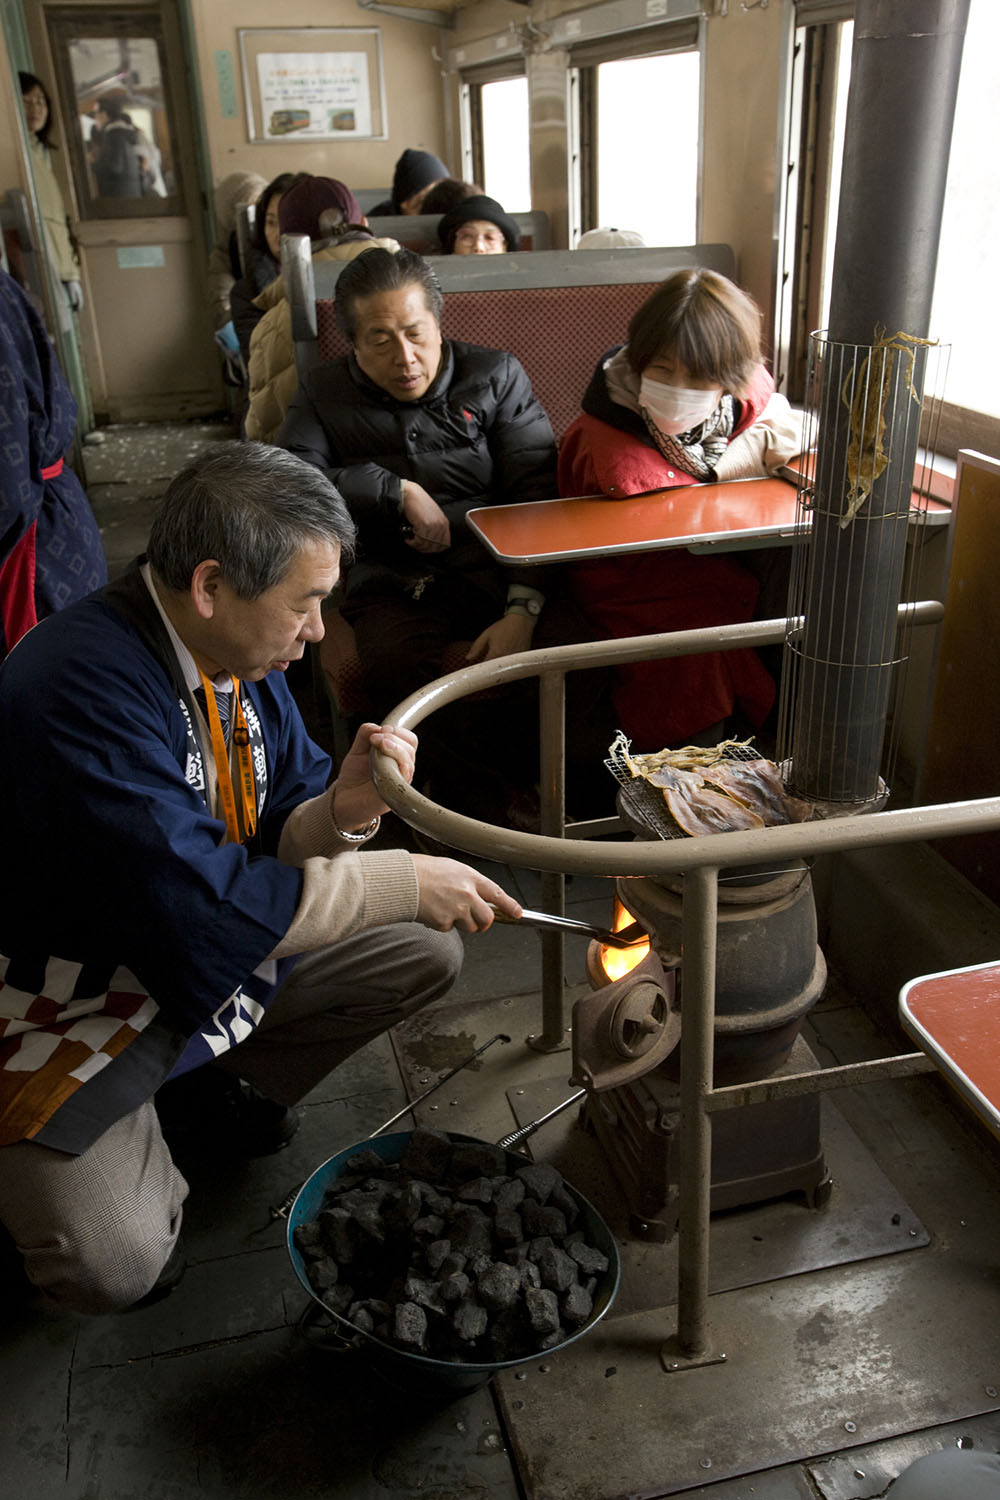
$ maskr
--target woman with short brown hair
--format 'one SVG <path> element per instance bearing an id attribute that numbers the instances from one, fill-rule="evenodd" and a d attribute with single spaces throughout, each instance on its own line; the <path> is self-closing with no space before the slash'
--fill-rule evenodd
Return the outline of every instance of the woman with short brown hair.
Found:
<path id="1" fill-rule="evenodd" d="M 749 295 L 711 270 L 690 268 L 671 274 L 632 317 L 627 344 L 603 356 L 582 401 L 583 410 L 564 436 L 558 461 L 561 496 L 605 495 L 618 499 L 677 486 L 766 475 L 800 451 L 800 425 L 761 361 L 759 311 Z M 573 569 L 574 592 L 595 628 L 613 638 L 745 622 L 753 616 L 759 590 L 758 578 L 731 556 L 704 556 L 679 549 L 583 563 Z M 620 727 L 645 751 L 719 731 L 737 710 L 742 728 L 762 725 L 774 701 L 774 683 L 755 652 L 747 650 L 629 665 L 616 672 L 613 694 Z"/>

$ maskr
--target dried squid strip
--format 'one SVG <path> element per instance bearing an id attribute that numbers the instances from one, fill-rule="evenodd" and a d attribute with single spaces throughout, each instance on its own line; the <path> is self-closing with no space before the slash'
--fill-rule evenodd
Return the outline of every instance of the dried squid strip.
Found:
<path id="1" fill-rule="evenodd" d="M 763 758 L 751 761 L 729 761 L 704 769 L 703 776 L 705 782 L 743 804 L 758 815 L 765 826 L 777 826 L 809 820 L 813 812 L 813 805 L 787 793 L 774 763 Z"/>
<path id="2" fill-rule="evenodd" d="M 762 818 L 755 812 L 730 796 L 707 785 L 698 773 L 665 765 L 645 779 L 662 790 L 667 809 L 679 827 L 690 836 L 760 828 L 765 826 Z"/>

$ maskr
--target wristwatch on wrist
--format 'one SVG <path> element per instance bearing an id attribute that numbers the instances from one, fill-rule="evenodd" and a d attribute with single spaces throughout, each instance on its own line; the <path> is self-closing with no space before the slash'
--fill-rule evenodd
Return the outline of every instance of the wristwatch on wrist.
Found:
<path id="1" fill-rule="evenodd" d="M 542 610 L 542 601 L 533 596 L 510 596 L 507 602 L 505 614 L 515 613 L 537 619 Z"/>

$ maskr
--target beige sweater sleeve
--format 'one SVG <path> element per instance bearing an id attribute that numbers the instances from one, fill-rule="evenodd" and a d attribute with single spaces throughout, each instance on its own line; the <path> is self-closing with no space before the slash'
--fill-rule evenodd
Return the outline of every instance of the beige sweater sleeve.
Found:
<path id="1" fill-rule="evenodd" d="M 802 416 L 792 410 L 785 396 L 774 392 L 757 422 L 733 439 L 715 467 L 716 479 L 723 481 L 764 476 L 787 462 L 802 451 Z"/>
<path id="2" fill-rule="evenodd" d="M 353 933 L 397 921 L 413 921 L 417 918 L 419 891 L 413 859 L 405 850 L 363 852 L 340 837 L 333 819 L 333 788 L 298 806 L 286 821 L 277 855 L 286 864 L 302 866 L 304 878 L 300 901 L 291 925 L 270 956 L 276 959 L 306 952 L 349 937 Z"/>

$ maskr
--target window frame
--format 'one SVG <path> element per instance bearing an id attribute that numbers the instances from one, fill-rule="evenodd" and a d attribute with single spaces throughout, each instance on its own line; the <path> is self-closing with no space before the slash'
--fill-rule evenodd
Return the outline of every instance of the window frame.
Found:
<path id="1" fill-rule="evenodd" d="M 485 187 L 485 146 L 482 105 L 482 89 L 487 84 L 527 77 L 524 57 L 515 57 L 490 65 L 482 65 L 462 70 L 460 74 L 463 147 L 463 172 L 467 180 Z"/>
<path id="2" fill-rule="evenodd" d="M 599 119 L 597 70 L 602 63 L 634 60 L 683 52 L 697 52 L 699 63 L 701 105 L 699 112 L 696 206 L 696 242 L 700 234 L 704 143 L 703 110 L 705 62 L 705 36 L 703 23 L 696 17 L 687 17 L 664 25 L 639 29 L 588 40 L 568 49 L 572 142 L 574 159 L 572 164 L 570 244 L 574 244 L 580 234 L 598 226 L 598 208 L 600 189 L 598 170 Z"/>

